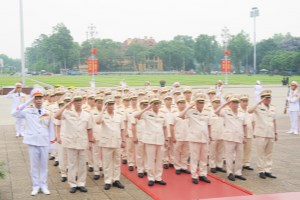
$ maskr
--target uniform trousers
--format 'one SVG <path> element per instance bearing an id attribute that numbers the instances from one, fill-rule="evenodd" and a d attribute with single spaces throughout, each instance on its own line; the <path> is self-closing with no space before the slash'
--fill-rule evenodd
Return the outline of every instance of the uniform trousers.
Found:
<path id="1" fill-rule="evenodd" d="M 163 164 L 174 164 L 174 159 L 175 161 L 174 154 L 174 150 L 175 152 L 174 147 L 175 145 L 174 144 L 171 140 L 171 138 L 169 138 L 168 141 L 168 147 L 163 147 L 164 154 L 163 157 Z"/>
<path id="2" fill-rule="evenodd" d="M 126 140 L 126 151 L 128 163 L 128 166 L 135 166 L 135 146 L 133 140 L 133 138 L 131 137 L 127 137 Z"/>
<path id="3" fill-rule="evenodd" d="M 145 144 L 143 142 L 139 141 L 138 142 L 135 146 L 136 158 L 136 164 L 138 173 L 142 173 L 147 172 L 147 157 L 145 151 Z"/>
<path id="4" fill-rule="evenodd" d="M 67 148 L 63 147 L 63 145 L 58 143 L 57 143 L 58 151 L 58 155 L 59 167 L 61 175 L 61 177 L 67 177 L 67 167 L 68 163 L 67 158 Z"/>
<path id="5" fill-rule="evenodd" d="M 31 170 L 30 170 L 32 181 L 32 183 L 33 189 L 46 188 L 48 188 L 47 184 L 48 172 L 48 159 L 49 147 L 41 146 L 28 145 L 29 156 L 30 160 L 30 166 Z"/>
<path id="6" fill-rule="evenodd" d="M 94 163 L 93 156 L 92 148 L 90 145 L 87 150 L 87 157 L 88 167 L 93 167 Z"/>
<path id="7" fill-rule="evenodd" d="M 227 175 L 228 175 L 234 172 L 235 175 L 242 175 L 242 170 L 243 152 L 243 143 L 241 143 L 230 141 L 224 141 L 225 152 L 226 166 Z M 233 161 L 235 161 L 235 164 L 233 164 Z M 235 158 L 234 156 L 235 154 Z"/>
<path id="8" fill-rule="evenodd" d="M 103 148 L 99 147 L 98 143 L 91 143 L 90 146 L 92 154 L 93 163 L 94 175 L 100 175 L 100 167 L 102 167 L 102 162 L 101 153 L 102 155 L 101 149 Z"/>
<path id="9" fill-rule="evenodd" d="M 189 168 L 188 167 L 188 163 L 189 153 L 189 142 L 187 141 L 177 141 L 174 146 L 174 166 L 176 170 L 185 169 Z"/>
<path id="10" fill-rule="evenodd" d="M 250 138 L 246 138 L 246 143 L 244 145 L 244 149 L 243 162 L 243 166 L 250 166 L 251 157 L 252 147 L 252 140 L 254 139 Z"/>
<path id="11" fill-rule="evenodd" d="M 87 154 L 85 149 L 75 149 L 67 148 L 68 166 L 68 182 L 71 188 L 72 187 L 80 187 L 85 186 L 86 182 L 87 173 L 86 164 L 87 158 Z M 76 177 L 77 175 L 77 179 L 76 181 Z"/>
<path id="12" fill-rule="evenodd" d="M 162 167 L 163 149 L 163 145 L 149 144 L 145 144 L 145 149 L 147 158 L 148 176 L 148 180 L 151 181 L 161 181 L 162 179 L 163 165 Z"/>
<path id="13" fill-rule="evenodd" d="M 221 168 L 223 167 L 223 163 L 224 149 L 224 144 L 223 140 L 214 140 L 210 142 L 209 149 L 209 164 L 210 168 L 217 168 L 215 167 Z"/>
<path id="14" fill-rule="evenodd" d="M 121 153 L 121 149 L 119 148 L 112 148 L 102 147 L 103 165 L 104 180 L 105 184 L 111 184 L 115 181 L 120 180 L 120 171 L 121 171 L 120 167 Z"/>
<path id="15" fill-rule="evenodd" d="M 207 176 L 207 165 L 208 145 L 207 143 L 193 142 L 189 142 L 190 154 L 190 158 L 191 174 L 193 179 L 197 179 L 200 176 Z M 198 163 L 200 160 L 199 167 L 199 171 L 198 168 Z"/>
<path id="16" fill-rule="evenodd" d="M 257 169 L 259 173 L 262 172 L 266 172 L 271 173 L 272 163 L 272 154 L 274 142 L 274 138 L 270 138 L 258 137 L 256 136 L 255 140 L 257 153 Z"/>
<path id="17" fill-rule="evenodd" d="M 15 124 L 16 136 L 24 136 L 25 126 L 25 119 L 16 117 L 15 120 L 16 118 Z"/>
<path id="18" fill-rule="evenodd" d="M 291 130 L 292 131 L 298 133 L 299 123 L 299 112 L 297 111 L 289 111 L 290 122 Z"/>

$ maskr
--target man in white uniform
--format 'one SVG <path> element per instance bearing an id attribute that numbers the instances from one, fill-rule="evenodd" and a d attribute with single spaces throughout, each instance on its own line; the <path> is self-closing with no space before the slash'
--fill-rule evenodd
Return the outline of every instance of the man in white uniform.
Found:
<path id="1" fill-rule="evenodd" d="M 6 97 L 12 100 L 12 110 L 11 112 L 13 113 L 19 105 L 25 103 L 26 94 L 22 93 L 22 84 L 17 82 L 14 89 L 7 94 Z M 15 126 L 16 132 L 16 137 L 22 136 L 24 135 L 25 121 L 23 118 L 14 117 L 16 118 Z"/>
<path id="2" fill-rule="evenodd" d="M 288 106 L 290 121 L 291 130 L 287 132 L 293 134 L 298 135 L 299 121 L 299 114 L 300 108 L 299 104 L 300 94 L 298 90 L 298 84 L 296 81 L 292 81 L 290 87 L 291 89 L 287 98 L 288 104 Z"/>
<path id="3" fill-rule="evenodd" d="M 52 139 L 54 139 L 54 126 L 53 122 L 52 113 L 48 111 L 42 107 L 43 99 L 43 90 L 40 88 L 36 88 L 32 90 L 32 98 L 25 103 L 17 107 L 15 111 L 13 112 L 13 116 L 25 119 L 27 124 L 25 132 L 24 137 L 23 143 L 28 145 L 31 173 L 33 188 L 31 195 L 36 196 L 40 189 L 45 194 L 49 195 L 50 193 L 48 189 L 47 181 L 48 173 L 48 156 L 50 144 Z M 28 107 L 32 102 L 34 106 Z"/>

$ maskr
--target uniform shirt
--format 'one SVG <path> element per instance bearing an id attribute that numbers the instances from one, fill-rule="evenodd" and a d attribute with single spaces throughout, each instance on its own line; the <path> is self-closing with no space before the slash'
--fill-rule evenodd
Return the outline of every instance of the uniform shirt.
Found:
<path id="1" fill-rule="evenodd" d="M 52 139 L 53 141 L 54 137 L 54 131 L 53 116 L 51 112 L 43 108 L 39 109 L 38 109 L 34 107 L 29 107 L 25 106 L 23 109 L 18 107 L 17 108 L 13 114 L 13 116 L 20 118 L 24 118 L 26 121 L 26 127 L 24 135 L 23 143 L 26 144 L 36 146 L 49 146 Z"/>
<path id="2" fill-rule="evenodd" d="M 25 103 L 26 95 L 27 94 L 25 94 L 21 92 L 22 93 L 9 93 L 5 96 L 8 98 L 12 100 L 12 102 L 11 113 L 12 113 L 16 110 L 18 106 L 24 103 Z"/>
<path id="3" fill-rule="evenodd" d="M 165 138 L 164 137 L 164 127 L 168 126 L 167 125 L 167 122 L 165 114 L 159 111 L 160 112 L 156 113 L 151 110 L 144 112 L 141 117 L 141 119 L 145 121 L 145 131 L 143 135 L 142 142 L 148 144 L 163 145 L 164 143 Z"/>
<path id="4" fill-rule="evenodd" d="M 223 140 L 228 141 L 236 142 L 239 143 L 243 143 L 244 133 L 244 125 L 246 125 L 246 121 L 245 114 L 239 111 L 238 111 L 236 115 L 230 108 L 226 108 L 222 110 L 221 109 L 220 116 L 223 117 L 224 117 L 224 122 L 225 128 L 224 126 Z"/>
<path id="5" fill-rule="evenodd" d="M 207 143 L 208 141 L 208 125 L 211 125 L 211 112 L 207 109 L 203 109 L 202 112 L 198 111 L 198 110 L 194 108 L 187 111 L 186 116 L 188 119 L 188 128 L 189 126 L 188 133 L 188 141 L 193 142 Z"/>
<path id="6" fill-rule="evenodd" d="M 187 139 L 188 135 L 187 130 L 189 129 L 188 126 L 188 121 L 187 119 L 183 119 L 179 117 L 180 112 L 178 111 L 174 113 L 174 116 L 171 121 L 170 124 L 174 125 L 174 127 L 175 137 L 177 141 L 188 141 Z"/>
<path id="7" fill-rule="evenodd" d="M 125 112 L 125 120 L 127 123 L 127 132 L 129 137 L 131 138 L 133 137 L 132 130 L 132 122 L 134 122 L 134 114 L 136 111 L 136 109 L 134 109 L 130 107 L 131 108 L 128 108 Z"/>
<path id="8" fill-rule="evenodd" d="M 87 131 L 88 129 L 92 129 L 93 126 L 92 119 L 91 115 L 87 112 L 82 110 L 78 116 L 78 113 L 74 110 L 65 110 L 62 115 L 62 120 L 66 120 L 64 122 L 65 127 L 64 134 L 64 139 L 62 142 L 64 147 L 74 149 L 83 150 L 87 148 L 88 144 L 88 136 Z"/>
<path id="9" fill-rule="evenodd" d="M 211 136 L 212 140 L 221 140 L 223 139 L 224 125 L 224 118 L 215 114 L 213 109 L 211 112 Z"/>
<path id="10" fill-rule="evenodd" d="M 299 104 L 300 102 L 299 101 L 300 95 L 298 91 L 296 90 L 291 90 L 288 97 L 287 96 L 288 104 L 289 111 L 294 111 L 298 112 L 300 111 Z"/>
<path id="11" fill-rule="evenodd" d="M 245 114 L 246 121 L 247 127 L 247 136 L 245 137 L 249 138 L 253 138 L 253 122 L 254 124 L 253 114 L 248 113 L 248 108 L 245 110 L 244 110 L 241 108 L 239 108 L 239 111 Z"/>
<path id="12" fill-rule="evenodd" d="M 166 117 L 167 129 L 167 133 L 168 137 L 171 137 L 170 129 L 169 125 L 172 121 L 172 120 L 174 117 L 174 113 L 175 113 L 177 109 L 175 105 L 171 105 L 171 107 L 169 110 L 166 106 L 162 106 L 162 108 L 160 108 L 160 112 L 164 113 Z"/>
<path id="13" fill-rule="evenodd" d="M 124 120 L 124 116 L 120 114 L 115 112 L 112 116 L 105 111 L 102 116 L 99 117 L 102 119 L 100 134 L 99 145 L 100 147 L 113 148 L 120 148 L 121 146 L 121 132 L 125 127 Z"/>
<path id="14" fill-rule="evenodd" d="M 138 141 L 142 141 L 145 130 L 145 120 L 143 119 L 138 119 L 133 117 L 132 119 L 131 117 L 131 124 L 135 124 L 136 126 L 136 131 L 137 139 Z M 133 116 L 137 114 L 140 111 L 135 111 L 133 114 Z"/>
<path id="15" fill-rule="evenodd" d="M 98 118 L 100 115 L 101 111 L 100 111 L 96 108 L 94 108 L 90 110 L 90 113 L 92 117 L 93 121 L 93 135 L 96 141 L 99 141 L 100 140 L 101 132 L 101 126 L 102 126 L 101 124 L 97 124 L 96 122 Z"/>
<path id="16" fill-rule="evenodd" d="M 272 105 L 269 106 L 269 108 L 263 104 L 259 104 L 254 111 L 253 115 L 255 123 L 254 132 L 253 134 L 256 136 L 260 137 L 273 138 L 275 137 L 274 128 L 274 121 L 276 118 L 275 111 L 275 107 Z"/>

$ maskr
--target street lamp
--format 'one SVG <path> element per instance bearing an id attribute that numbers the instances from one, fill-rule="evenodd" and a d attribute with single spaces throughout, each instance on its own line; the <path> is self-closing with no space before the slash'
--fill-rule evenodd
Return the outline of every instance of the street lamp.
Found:
<path id="1" fill-rule="evenodd" d="M 230 38 L 229 29 L 226 27 L 225 26 L 222 30 L 222 32 L 221 36 L 223 39 L 224 48 L 224 52 L 228 51 L 227 50 L 227 48 L 228 42 Z M 224 65 L 226 65 L 225 68 L 225 85 L 229 84 L 228 83 L 228 61 L 227 63 L 228 58 L 228 54 L 226 53 L 224 53 L 224 59 L 226 64 Z"/>
<path id="2" fill-rule="evenodd" d="M 253 26 L 254 24 L 253 31 L 253 44 L 254 42 L 253 46 L 254 44 L 253 53 L 253 66 L 254 74 L 256 74 L 256 17 L 260 16 L 259 15 L 259 11 L 257 7 L 253 7 L 251 11 L 250 12 L 250 17 L 253 18 Z"/>
<path id="3" fill-rule="evenodd" d="M 90 42 L 91 46 L 91 51 L 93 51 L 94 45 L 94 37 L 97 33 L 96 28 L 92 23 L 89 27 L 88 25 L 87 40 Z M 94 58 L 94 53 L 91 53 L 92 67 L 92 78 L 90 84 L 91 84 L 91 88 L 95 89 L 95 81 L 94 77 L 95 71 L 94 61 L 95 57 Z"/>
<path id="4" fill-rule="evenodd" d="M 25 62 L 24 45 L 24 33 L 23 16 L 23 0 L 19 0 L 19 6 L 20 28 L 20 39 L 21 61 L 21 71 L 22 83 L 25 87 L 26 82 L 25 84 Z"/>

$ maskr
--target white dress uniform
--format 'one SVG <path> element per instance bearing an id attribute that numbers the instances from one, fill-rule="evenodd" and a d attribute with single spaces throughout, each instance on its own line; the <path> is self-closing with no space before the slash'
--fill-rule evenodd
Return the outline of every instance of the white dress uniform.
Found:
<path id="1" fill-rule="evenodd" d="M 26 128 L 24 134 L 24 138 L 23 143 L 28 145 L 29 155 L 30 160 L 31 174 L 33 189 L 38 191 L 40 189 L 44 190 L 48 190 L 47 182 L 48 172 L 48 159 L 49 147 L 51 142 L 54 138 L 54 131 L 53 118 L 52 113 L 45 109 L 44 108 L 38 109 L 34 107 L 27 107 L 31 102 L 27 102 L 21 105 L 13 112 L 13 116 L 20 118 L 25 119 L 26 123 Z"/>
<path id="2" fill-rule="evenodd" d="M 296 88 L 295 90 L 291 90 L 288 97 L 287 96 L 288 106 L 290 121 L 290 125 L 291 127 L 290 132 L 294 134 L 298 134 L 299 126 L 299 115 L 300 107 L 299 103 L 300 95 L 299 91 Z"/>
<path id="3" fill-rule="evenodd" d="M 126 139 L 126 153 L 128 162 L 128 166 L 135 166 L 136 161 L 135 160 L 135 146 L 133 141 L 132 126 L 131 124 L 133 120 L 132 119 L 134 118 L 133 114 L 136 110 L 132 108 L 128 108 L 126 111 L 125 116 L 125 120 L 127 123 L 127 129 L 128 137 Z"/>
<path id="4" fill-rule="evenodd" d="M 19 105 L 25 103 L 26 95 L 27 94 L 21 93 L 13 93 L 14 90 L 10 92 L 5 96 L 8 98 L 12 100 L 11 114 L 12 113 L 13 113 Z M 22 136 L 24 135 L 25 125 L 25 120 L 23 118 L 15 117 L 16 121 L 15 124 L 16 136 Z"/>
<path id="5" fill-rule="evenodd" d="M 121 141 L 122 143 L 121 135 L 121 131 L 125 129 L 124 120 L 124 116 L 115 112 L 113 116 L 112 116 L 105 111 L 101 117 L 102 122 L 101 125 L 100 137 L 99 141 L 99 145 L 102 149 L 103 162 L 103 166 L 104 180 L 105 184 L 111 184 L 116 181 L 120 181 L 120 174 L 121 168 L 120 170 L 121 152 Z"/>
<path id="6" fill-rule="evenodd" d="M 259 81 L 259 84 L 257 83 L 254 88 L 254 91 L 256 102 L 259 102 L 261 99 L 260 94 L 262 90 L 262 87 Z"/>

